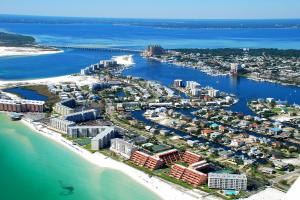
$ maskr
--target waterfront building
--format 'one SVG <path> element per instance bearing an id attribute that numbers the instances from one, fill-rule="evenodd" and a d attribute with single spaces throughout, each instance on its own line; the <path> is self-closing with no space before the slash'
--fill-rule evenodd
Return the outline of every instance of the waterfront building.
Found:
<path id="1" fill-rule="evenodd" d="M 189 168 L 197 170 L 201 170 L 209 167 L 209 165 L 206 160 L 201 160 L 203 161 L 196 162 L 189 165 Z"/>
<path id="2" fill-rule="evenodd" d="M 74 138 L 81 137 L 94 137 L 101 133 L 103 130 L 103 126 L 73 126 L 68 128 L 68 135 Z"/>
<path id="3" fill-rule="evenodd" d="M 208 187 L 211 188 L 229 190 L 246 190 L 247 188 L 247 178 L 245 174 L 240 174 L 242 175 L 237 174 L 219 173 L 209 173 L 208 176 Z"/>
<path id="4" fill-rule="evenodd" d="M 53 106 L 53 111 L 64 116 L 64 115 L 68 115 L 75 112 L 74 108 L 76 107 L 76 101 L 73 99 L 67 99 L 65 100 L 55 104 L 54 108 Z"/>
<path id="5" fill-rule="evenodd" d="M 44 106 L 45 102 L 44 101 L 26 100 L 12 100 L 0 99 L 0 111 L 15 112 L 43 112 L 44 110 Z"/>
<path id="6" fill-rule="evenodd" d="M 75 126 L 75 122 L 70 121 L 60 118 L 51 118 L 50 121 L 50 128 L 63 133 L 67 133 L 69 128 L 69 127 L 74 126 Z"/>
<path id="7" fill-rule="evenodd" d="M 179 79 L 175 79 L 177 80 L 174 80 L 173 86 L 176 87 L 184 87 L 183 80 Z"/>
<path id="8" fill-rule="evenodd" d="M 179 179 L 190 184 L 194 186 L 198 186 L 206 183 L 207 181 L 207 175 L 194 169 L 185 167 L 181 165 L 177 164 L 174 164 L 171 169 L 170 175 L 177 179 Z"/>
<path id="9" fill-rule="evenodd" d="M 169 150 L 155 154 L 155 158 L 156 157 L 162 160 L 164 160 L 162 161 L 168 165 L 181 160 L 181 156 L 177 149 L 172 149 L 170 150 Z"/>
<path id="10" fill-rule="evenodd" d="M 94 73 L 95 73 L 95 72 L 100 70 L 100 68 L 104 66 L 101 62 L 100 60 L 100 63 L 93 64 L 89 66 L 82 69 L 81 68 L 80 74 L 84 76 L 90 75 Z"/>
<path id="11" fill-rule="evenodd" d="M 96 120 L 98 118 L 99 114 L 99 112 L 98 111 L 94 109 L 89 109 L 91 110 L 87 110 L 79 112 L 69 114 L 64 116 L 64 119 L 70 121 L 77 122 L 75 123 L 82 122 L 92 120 Z"/>
<path id="12" fill-rule="evenodd" d="M 190 165 L 194 163 L 196 163 L 202 160 L 203 160 L 202 156 L 189 151 L 185 151 L 185 152 L 182 157 L 182 160 Z"/>
<path id="13" fill-rule="evenodd" d="M 152 170 L 153 170 L 161 168 L 164 164 L 163 160 L 160 159 L 160 158 L 153 156 L 151 156 L 143 152 L 139 151 L 134 151 L 130 159 L 132 161 L 136 164 L 140 166 L 148 168 Z"/>
<path id="14" fill-rule="evenodd" d="M 198 90 L 201 86 L 198 82 L 192 81 L 186 81 L 186 89 L 191 89 L 189 90 L 194 89 L 198 88 Z"/>
<path id="15" fill-rule="evenodd" d="M 166 52 L 165 51 L 161 46 L 157 45 L 149 45 L 146 50 L 143 54 L 148 57 L 150 57 L 162 55 Z"/>
<path id="16" fill-rule="evenodd" d="M 233 75 L 238 75 L 239 64 L 233 63 L 231 63 L 230 74 Z"/>
<path id="17" fill-rule="evenodd" d="M 105 67 L 113 67 L 117 66 L 117 61 L 113 60 L 102 60 L 101 62 L 100 60 L 100 65 L 103 65 Z"/>
<path id="18" fill-rule="evenodd" d="M 207 92 L 208 96 L 213 97 L 218 97 L 219 95 L 219 90 L 211 89 L 210 88 Z"/>
<path id="19" fill-rule="evenodd" d="M 91 74 L 90 68 L 88 67 L 85 68 L 80 70 L 80 74 L 83 76 L 86 76 Z"/>
<path id="20" fill-rule="evenodd" d="M 194 97 L 200 97 L 201 95 L 201 89 L 197 88 L 193 89 L 191 89 L 191 95 Z"/>
<path id="21" fill-rule="evenodd" d="M 241 73 L 245 71 L 244 69 L 245 65 L 243 63 L 243 65 L 235 63 L 231 63 L 230 74 L 234 76 L 236 75 L 240 75 L 238 74 Z"/>
<path id="22" fill-rule="evenodd" d="M 114 127 L 106 126 L 102 126 L 99 130 L 98 128 L 99 134 L 92 138 L 91 143 L 91 149 L 94 150 L 98 150 L 103 148 L 109 145 L 110 144 L 110 140 L 114 138 L 116 134 L 115 128 Z"/>
<path id="23" fill-rule="evenodd" d="M 137 147 L 133 144 L 129 142 L 119 138 L 114 138 L 116 139 L 112 139 L 111 142 L 110 150 L 116 153 L 121 155 L 122 156 L 127 159 L 130 159 L 131 156 L 134 151 L 137 150 Z"/>

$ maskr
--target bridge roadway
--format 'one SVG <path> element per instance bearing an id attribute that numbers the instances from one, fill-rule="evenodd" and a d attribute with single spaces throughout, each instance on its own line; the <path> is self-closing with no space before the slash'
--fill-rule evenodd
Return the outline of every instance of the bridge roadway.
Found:
<path id="1" fill-rule="evenodd" d="M 140 53 L 143 51 L 139 50 L 128 49 L 118 48 L 108 48 L 102 47 L 104 48 L 98 47 L 88 47 L 72 46 L 49 46 L 53 48 L 64 49 L 76 49 L 86 51 L 116 51 L 121 52 L 136 53 Z"/>

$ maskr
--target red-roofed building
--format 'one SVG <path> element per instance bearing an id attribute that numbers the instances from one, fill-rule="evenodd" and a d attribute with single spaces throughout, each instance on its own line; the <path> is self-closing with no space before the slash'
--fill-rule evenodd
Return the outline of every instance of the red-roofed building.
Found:
<path id="1" fill-rule="evenodd" d="M 160 153 L 155 154 L 155 157 L 159 158 L 165 162 L 163 163 L 166 163 L 168 165 L 181 160 L 181 156 L 177 149 L 170 149 L 172 150 L 168 150 Z"/>
<path id="2" fill-rule="evenodd" d="M 196 170 L 188 168 L 185 167 L 177 164 L 176 164 L 172 166 L 171 170 L 170 175 L 174 177 L 190 184 L 194 186 L 198 186 L 203 184 L 207 182 L 207 175 Z"/>
<path id="3" fill-rule="evenodd" d="M 152 156 L 149 155 L 143 152 L 139 151 L 135 151 L 132 155 L 130 159 L 131 160 L 136 164 L 140 166 L 148 168 L 152 170 L 158 169 L 159 168 L 163 166 L 164 164 L 163 160 L 160 159 L 156 157 Z"/>
<path id="4" fill-rule="evenodd" d="M 182 160 L 190 165 L 191 164 L 198 162 L 202 160 L 203 160 L 202 156 L 199 155 L 189 151 L 185 151 L 185 152 L 182 157 Z"/>
<path id="5" fill-rule="evenodd" d="M 204 136 L 209 137 L 211 133 L 212 134 L 214 131 L 210 129 L 205 129 L 200 132 L 204 135 Z"/>

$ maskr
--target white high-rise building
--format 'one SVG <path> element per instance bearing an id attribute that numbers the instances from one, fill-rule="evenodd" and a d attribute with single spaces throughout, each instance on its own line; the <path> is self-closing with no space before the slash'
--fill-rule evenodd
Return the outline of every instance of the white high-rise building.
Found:
<path id="1" fill-rule="evenodd" d="M 183 87 L 183 80 L 179 79 L 175 79 L 177 80 L 174 80 L 173 86 L 176 87 Z"/>
<path id="2" fill-rule="evenodd" d="M 93 138 L 92 137 L 91 144 L 91 149 L 94 150 L 98 150 L 103 148 L 109 145 L 111 139 L 115 137 L 116 132 L 114 127 L 107 126 L 103 126 L 100 131 L 100 133 Z"/>
<path id="3" fill-rule="evenodd" d="M 198 82 L 192 81 L 186 81 L 186 89 L 191 89 L 189 90 L 194 89 L 202 87 L 201 86 Z"/>
<path id="4" fill-rule="evenodd" d="M 60 118 L 51 118 L 50 121 L 50 128 L 54 129 L 55 130 L 63 133 L 67 133 L 69 128 L 69 127 L 74 126 L 75 126 L 75 122 L 70 121 Z"/>
<path id="5" fill-rule="evenodd" d="M 218 173 L 209 173 L 208 176 L 208 187 L 211 188 L 219 189 L 232 190 L 246 190 L 247 188 L 247 178 L 245 174 L 240 174 L 242 175 L 236 174 Z"/>
<path id="6" fill-rule="evenodd" d="M 193 97 L 197 97 L 201 96 L 201 89 L 195 88 L 196 89 L 191 89 L 191 93 Z"/>
<path id="7" fill-rule="evenodd" d="M 210 89 L 206 92 L 208 92 L 208 96 L 213 97 L 218 97 L 219 95 L 219 90 L 211 89 Z"/>
<path id="8" fill-rule="evenodd" d="M 137 148 L 135 145 L 124 140 L 119 138 L 116 138 L 111 140 L 111 145 L 110 150 L 116 153 L 121 155 L 122 156 L 127 159 L 130 159 L 131 156 L 134 151 L 138 149 Z"/>

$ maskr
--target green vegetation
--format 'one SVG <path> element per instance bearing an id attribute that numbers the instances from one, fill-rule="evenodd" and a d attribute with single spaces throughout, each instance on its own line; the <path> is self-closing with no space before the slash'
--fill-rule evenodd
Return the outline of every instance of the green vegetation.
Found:
<path id="1" fill-rule="evenodd" d="M 192 189 L 195 188 L 191 185 L 181 180 L 179 180 L 170 176 L 169 175 L 169 170 L 168 168 L 164 169 L 154 170 L 156 171 L 151 171 L 151 170 L 137 165 L 132 162 L 133 161 L 127 160 L 125 163 L 146 173 L 150 176 L 156 176 L 162 179 L 170 182 L 181 186 L 188 189 Z"/>
<path id="2" fill-rule="evenodd" d="M 49 91 L 47 86 L 45 85 L 30 85 L 28 86 L 23 86 L 19 87 L 28 90 L 36 91 L 39 94 L 48 97 L 48 100 L 46 102 L 46 110 L 47 108 L 50 112 L 55 103 L 59 102 L 59 96 L 58 96 L 54 94 Z"/>
<path id="3" fill-rule="evenodd" d="M 175 178 L 169 176 L 169 168 L 160 169 L 152 171 L 152 170 L 136 165 L 136 164 L 129 160 L 125 160 L 121 158 L 121 157 L 110 151 L 106 149 L 101 149 L 99 152 L 104 155 L 109 157 L 115 160 L 123 162 L 130 166 L 135 168 L 146 173 L 147 174 L 151 177 L 152 176 L 156 176 L 162 179 L 181 186 L 188 189 L 192 189 L 195 188 L 191 185 Z"/>
<path id="4" fill-rule="evenodd" d="M 31 37 L 32 36 L 27 36 L 16 34 L 0 32 L 0 46 L 11 46 L 15 47 L 26 46 L 31 46 L 35 44 L 35 38 Z"/>
<path id="5" fill-rule="evenodd" d="M 183 53 L 192 53 L 209 54 L 213 56 L 225 56 L 223 57 L 230 56 L 241 56 L 245 53 L 243 49 L 235 48 L 222 48 L 218 49 L 172 49 L 174 50 Z M 262 49 L 249 49 L 248 55 L 253 56 L 276 56 L 288 58 L 293 57 L 300 57 L 300 50 L 296 50 L 290 49 L 286 50 L 269 48 L 270 49 L 264 48 L 260 48 Z"/>

